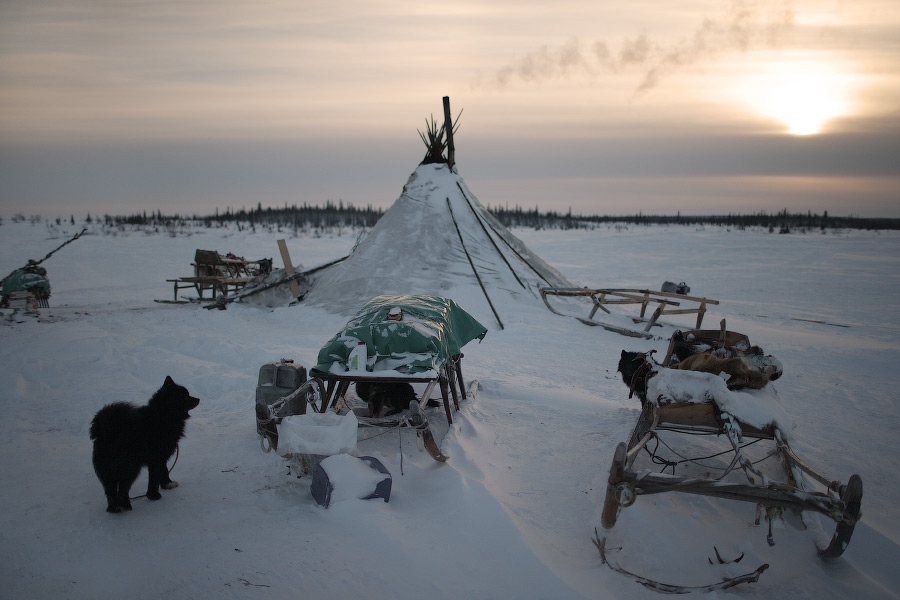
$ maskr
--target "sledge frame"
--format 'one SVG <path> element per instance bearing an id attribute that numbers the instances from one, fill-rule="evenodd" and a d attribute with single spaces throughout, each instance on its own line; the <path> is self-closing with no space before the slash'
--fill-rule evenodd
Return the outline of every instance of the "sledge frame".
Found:
<path id="1" fill-rule="evenodd" d="M 211 290 L 212 299 L 216 301 L 217 295 L 227 297 L 230 292 L 239 292 L 258 274 L 263 271 L 263 265 L 267 260 L 248 261 L 241 259 L 222 257 L 217 251 L 197 249 L 193 263 L 194 275 L 165 280 L 173 284 L 174 301 L 178 300 L 178 289 L 194 288 L 201 301 L 205 290 Z"/>
<path id="2" fill-rule="evenodd" d="M 418 374 L 385 376 L 375 372 L 336 374 L 318 374 L 312 379 L 319 381 L 321 401 L 319 406 L 313 406 L 313 410 L 320 413 L 326 410 L 343 411 L 347 402 L 346 396 L 351 384 L 359 382 L 425 384 L 425 389 L 418 401 L 418 407 L 410 405 L 410 409 L 385 417 L 357 415 L 359 427 L 414 427 L 423 439 L 425 448 L 434 459 L 440 462 L 446 461 L 448 457 L 441 453 L 432 433 L 424 411 L 437 386 L 440 390 L 441 399 L 448 425 L 453 423 L 450 402 L 452 397 L 454 410 L 459 410 L 459 401 L 468 398 L 461 368 L 462 353 L 454 356 L 438 369 L 437 374 L 428 375 Z"/>
<path id="3" fill-rule="evenodd" d="M 844 552 L 860 517 L 862 479 L 854 473 L 846 484 L 826 476 L 803 461 L 790 446 L 783 432 L 774 425 L 761 429 L 740 421 L 733 416 L 720 410 L 713 402 L 659 404 L 645 400 L 638 420 L 627 441 L 617 445 L 611 465 L 601 519 L 603 529 L 610 529 L 615 525 L 619 510 L 634 503 L 638 496 L 674 491 L 754 503 L 759 507 L 789 509 L 796 512 L 814 511 L 836 521 L 836 528 L 828 547 L 818 549 L 822 558 L 837 558 Z M 635 468 L 636 459 L 649 442 L 665 431 L 681 434 L 699 434 L 724 436 L 733 453 L 731 464 L 725 474 L 718 478 L 678 476 Z M 782 481 L 776 481 L 760 472 L 742 451 L 741 445 L 746 438 L 769 441 L 773 449 L 769 455 L 779 457 L 784 472 Z M 700 330 L 685 332 L 706 343 L 717 344 L 721 347 L 750 341 L 742 334 L 726 331 Z M 728 473 L 743 471 L 746 481 L 739 482 L 723 480 Z M 673 351 L 674 339 L 670 344 L 663 366 L 676 361 Z M 808 479 L 820 484 L 822 490 L 814 489 Z M 768 543 L 774 544 L 770 529 Z"/>
<path id="4" fill-rule="evenodd" d="M 548 296 L 571 297 L 588 297 L 592 302 L 593 306 L 588 317 L 580 320 L 588 324 L 604 325 L 593 320 L 599 309 L 610 315 L 609 305 L 640 305 L 640 315 L 631 319 L 636 323 L 646 323 L 643 333 L 650 332 L 662 315 L 697 314 L 696 329 L 701 326 L 708 305 L 719 305 L 718 300 L 681 294 L 633 288 L 565 288 L 543 287 L 539 291 L 545 304 L 553 313 L 560 314 L 549 303 Z M 650 306 L 656 306 L 649 318 L 645 315 Z M 680 307 L 684 302 L 690 307 Z"/>
<path id="5" fill-rule="evenodd" d="M 452 414 L 450 406 L 450 397 L 452 396 L 454 407 L 458 411 L 460 398 L 467 399 L 461 367 L 462 354 L 453 357 L 438 369 L 437 375 L 425 376 L 420 374 L 383 376 L 375 372 L 336 374 L 317 374 L 316 377 L 322 379 L 325 385 L 325 390 L 320 411 L 326 408 L 336 408 L 345 397 L 351 383 L 361 382 L 426 384 L 426 388 L 418 403 L 423 409 L 430 399 L 435 387 L 439 386 L 443 406 L 448 424 L 452 424 Z M 359 424 L 364 425 L 362 419 Z"/>

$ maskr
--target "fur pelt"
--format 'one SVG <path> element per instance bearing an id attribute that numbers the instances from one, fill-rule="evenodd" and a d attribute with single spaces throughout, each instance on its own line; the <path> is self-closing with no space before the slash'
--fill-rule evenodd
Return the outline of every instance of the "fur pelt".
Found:
<path id="1" fill-rule="evenodd" d="M 696 371 L 710 373 L 716 375 L 723 373 L 728 375 L 727 385 L 731 389 L 749 388 L 759 389 L 765 386 L 769 381 L 769 377 L 761 372 L 751 367 L 744 357 L 720 358 L 708 352 L 703 352 L 688 357 L 673 366 L 675 369 Z"/>

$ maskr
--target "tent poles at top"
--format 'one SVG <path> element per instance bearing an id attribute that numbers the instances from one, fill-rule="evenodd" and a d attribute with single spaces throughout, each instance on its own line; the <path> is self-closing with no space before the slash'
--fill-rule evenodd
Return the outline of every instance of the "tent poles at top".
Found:
<path id="1" fill-rule="evenodd" d="M 449 197 L 446 198 L 447 205 L 461 244 L 475 276 L 499 325 L 501 330 L 503 330 L 504 326 L 492 302 L 472 260 L 465 246 L 462 235 L 457 222 L 455 218 Z"/>
<path id="2" fill-rule="evenodd" d="M 443 108 L 445 120 L 444 130 L 445 130 L 447 141 L 447 164 L 452 169 L 455 164 L 455 147 L 453 137 L 453 124 L 451 116 L 449 96 L 443 96 Z"/>

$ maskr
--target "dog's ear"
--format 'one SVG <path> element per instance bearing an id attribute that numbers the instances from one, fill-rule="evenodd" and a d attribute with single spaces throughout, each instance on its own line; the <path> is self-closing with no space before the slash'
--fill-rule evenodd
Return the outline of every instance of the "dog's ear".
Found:
<path id="1" fill-rule="evenodd" d="M 171 377 L 167 375 L 165 380 L 164 383 L 165 386 L 174 386 L 175 384 Z"/>
<path id="2" fill-rule="evenodd" d="M 627 358 L 627 354 L 626 350 L 623 349 L 621 352 L 621 358 Z"/>

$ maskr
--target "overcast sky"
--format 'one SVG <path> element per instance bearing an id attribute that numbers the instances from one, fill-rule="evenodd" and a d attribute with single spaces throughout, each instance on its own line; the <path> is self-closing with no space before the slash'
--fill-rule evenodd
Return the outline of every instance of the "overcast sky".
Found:
<path id="1" fill-rule="evenodd" d="M 388 208 L 426 151 L 418 135 L 431 115 L 442 119 L 442 96 L 449 96 L 454 117 L 462 110 L 456 141 L 458 171 L 483 204 L 594 214 L 715 214 L 790 211 L 900 218 L 900 3 L 895 0 L 762 1 L 664 0 L 521 0 L 429 2 L 418 0 L 345 0 L 340 2 L 273 0 L 0 0 L 0 216 L 41 214 L 48 217 L 102 213 L 121 215 L 145 211 L 207 215 L 222 210 L 335 201 Z"/>

